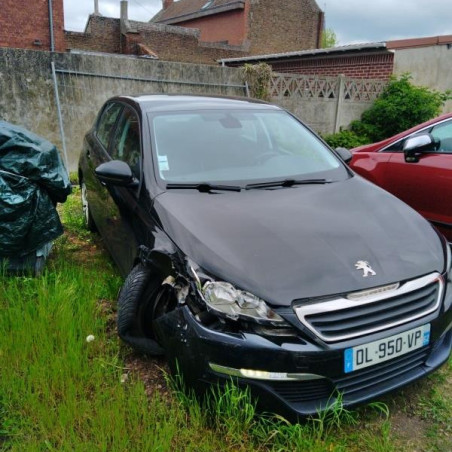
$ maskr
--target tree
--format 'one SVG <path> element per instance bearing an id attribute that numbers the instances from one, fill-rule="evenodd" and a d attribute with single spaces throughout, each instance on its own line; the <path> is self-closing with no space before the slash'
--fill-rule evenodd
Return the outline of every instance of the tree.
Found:
<path id="1" fill-rule="evenodd" d="M 337 38 L 335 33 L 331 28 L 327 28 L 323 30 L 321 42 L 321 47 L 324 48 L 329 48 L 336 47 L 338 44 Z"/>

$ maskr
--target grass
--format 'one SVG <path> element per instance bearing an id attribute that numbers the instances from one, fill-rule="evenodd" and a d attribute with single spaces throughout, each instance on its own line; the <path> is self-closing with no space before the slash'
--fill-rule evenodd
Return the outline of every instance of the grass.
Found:
<path id="1" fill-rule="evenodd" d="M 127 368 L 125 358 L 129 351 L 118 340 L 112 328 L 117 294 L 122 280 L 97 239 L 83 229 L 78 190 L 59 211 L 65 227 L 65 235 L 58 239 L 43 274 L 39 278 L 1 276 L 0 295 L 0 450 L 9 451 L 240 451 L 389 451 L 410 450 L 443 451 L 452 450 L 452 400 L 450 386 L 452 375 L 451 362 L 432 377 L 416 384 L 413 393 L 401 393 L 357 411 L 344 410 L 339 400 L 330 410 L 303 424 L 291 424 L 278 416 L 257 416 L 250 395 L 231 384 L 221 391 L 214 387 L 210 396 L 202 403 L 181 388 L 181 379 L 171 379 L 171 394 L 168 398 L 157 391 L 149 396 L 139 375 Z M 395 428 L 404 416 L 416 419 L 424 428 L 416 443 L 405 437 Z M 94 335 L 94 341 L 87 342 L 88 335 Z M 124 381 L 125 372 L 130 376 Z"/>

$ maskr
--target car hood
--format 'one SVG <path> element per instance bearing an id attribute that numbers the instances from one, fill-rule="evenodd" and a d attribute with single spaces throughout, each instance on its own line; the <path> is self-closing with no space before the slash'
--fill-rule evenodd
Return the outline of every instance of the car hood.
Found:
<path id="1" fill-rule="evenodd" d="M 163 193 L 155 199 L 154 208 L 166 232 L 182 252 L 218 279 L 227 281 L 262 298 L 273 305 L 288 306 L 295 300 L 349 292 L 409 279 L 435 271 L 442 272 L 444 267 L 442 244 L 437 234 L 427 221 L 401 201 L 357 175 L 345 181 L 322 185 L 306 185 L 270 190 L 257 189 L 238 192 L 200 193 L 195 190 L 172 190 Z M 364 277 L 364 271 L 354 267 L 358 261 L 367 261 L 377 275 Z"/>

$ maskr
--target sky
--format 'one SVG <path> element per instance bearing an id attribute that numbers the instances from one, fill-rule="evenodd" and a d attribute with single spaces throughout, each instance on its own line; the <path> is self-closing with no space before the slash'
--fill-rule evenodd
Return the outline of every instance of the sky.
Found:
<path id="1" fill-rule="evenodd" d="M 319 7 L 325 12 L 326 28 L 332 29 L 336 35 L 337 44 L 342 45 L 385 41 L 397 39 L 425 37 L 429 36 L 452 35 L 452 0 L 381 0 L 377 1 L 357 0 L 317 0 Z M 65 18 L 65 29 L 73 31 L 83 31 L 88 17 L 94 10 L 94 0 L 64 0 Z M 129 0 L 128 14 L 130 20 L 147 21 L 157 12 L 161 9 L 162 0 Z M 98 0 L 100 13 L 104 16 L 118 18 L 120 0 Z M 285 0 L 273 0 L 281 5 Z"/>

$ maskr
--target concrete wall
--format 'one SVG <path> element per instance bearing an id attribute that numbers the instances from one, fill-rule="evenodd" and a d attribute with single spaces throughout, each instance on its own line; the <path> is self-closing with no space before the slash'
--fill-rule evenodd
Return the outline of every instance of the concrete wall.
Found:
<path id="1" fill-rule="evenodd" d="M 291 112 L 308 125 L 315 131 L 323 135 L 330 134 L 338 131 L 342 128 L 347 129 L 351 122 L 361 118 L 362 113 L 370 107 L 373 102 L 345 102 L 338 111 L 337 101 L 325 99 L 301 99 L 294 97 L 281 98 L 283 99 L 275 98 L 271 100 Z"/>
<path id="2" fill-rule="evenodd" d="M 62 143 L 59 128 L 51 66 L 52 57 L 55 65 L 70 171 L 75 171 L 84 135 L 91 126 L 99 109 L 108 98 L 118 94 L 155 93 L 205 93 L 243 96 L 245 93 L 238 69 L 217 66 L 164 62 L 127 56 L 74 54 L 0 48 L 0 119 L 23 126 L 53 142 L 62 151 Z M 376 92 L 381 89 L 381 81 L 363 81 L 358 79 L 336 78 L 315 78 L 290 74 L 280 74 L 274 76 L 273 102 L 291 111 L 319 133 L 332 133 L 342 127 L 347 127 L 352 120 L 357 119 L 372 103 Z"/>
<path id="3" fill-rule="evenodd" d="M 66 141 L 70 171 L 75 171 L 84 134 L 91 127 L 96 114 L 103 103 L 109 98 L 118 94 L 163 93 L 210 93 L 230 95 L 245 95 L 237 69 L 191 64 L 162 62 L 126 56 L 106 56 L 74 54 L 0 48 L 0 119 L 23 126 L 55 143 L 61 152 L 62 144 L 58 124 L 58 120 L 51 69 L 52 57 L 58 70 L 57 77 Z M 219 85 L 235 85 L 227 87 Z M 142 81 L 151 79 L 156 81 Z"/>
<path id="4" fill-rule="evenodd" d="M 452 46 L 445 44 L 443 45 L 435 45 L 427 47 L 422 47 L 402 49 L 396 49 L 394 59 L 394 74 L 399 75 L 408 72 L 413 76 L 412 80 L 414 84 L 424 86 L 441 91 L 452 90 Z M 443 112 L 452 112 L 452 101 L 448 101 L 443 109 Z"/>
<path id="5" fill-rule="evenodd" d="M 323 99 L 312 100 L 306 99 L 302 100 L 294 98 L 277 99 L 278 104 L 290 111 L 296 116 L 311 127 L 315 131 L 324 135 L 335 133 L 342 128 L 347 129 L 352 121 L 361 118 L 362 113 L 370 107 L 372 103 L 366 102 L 351 102 L 343 104 L 339 112 L 337 110 L 337 102 Z"/>

